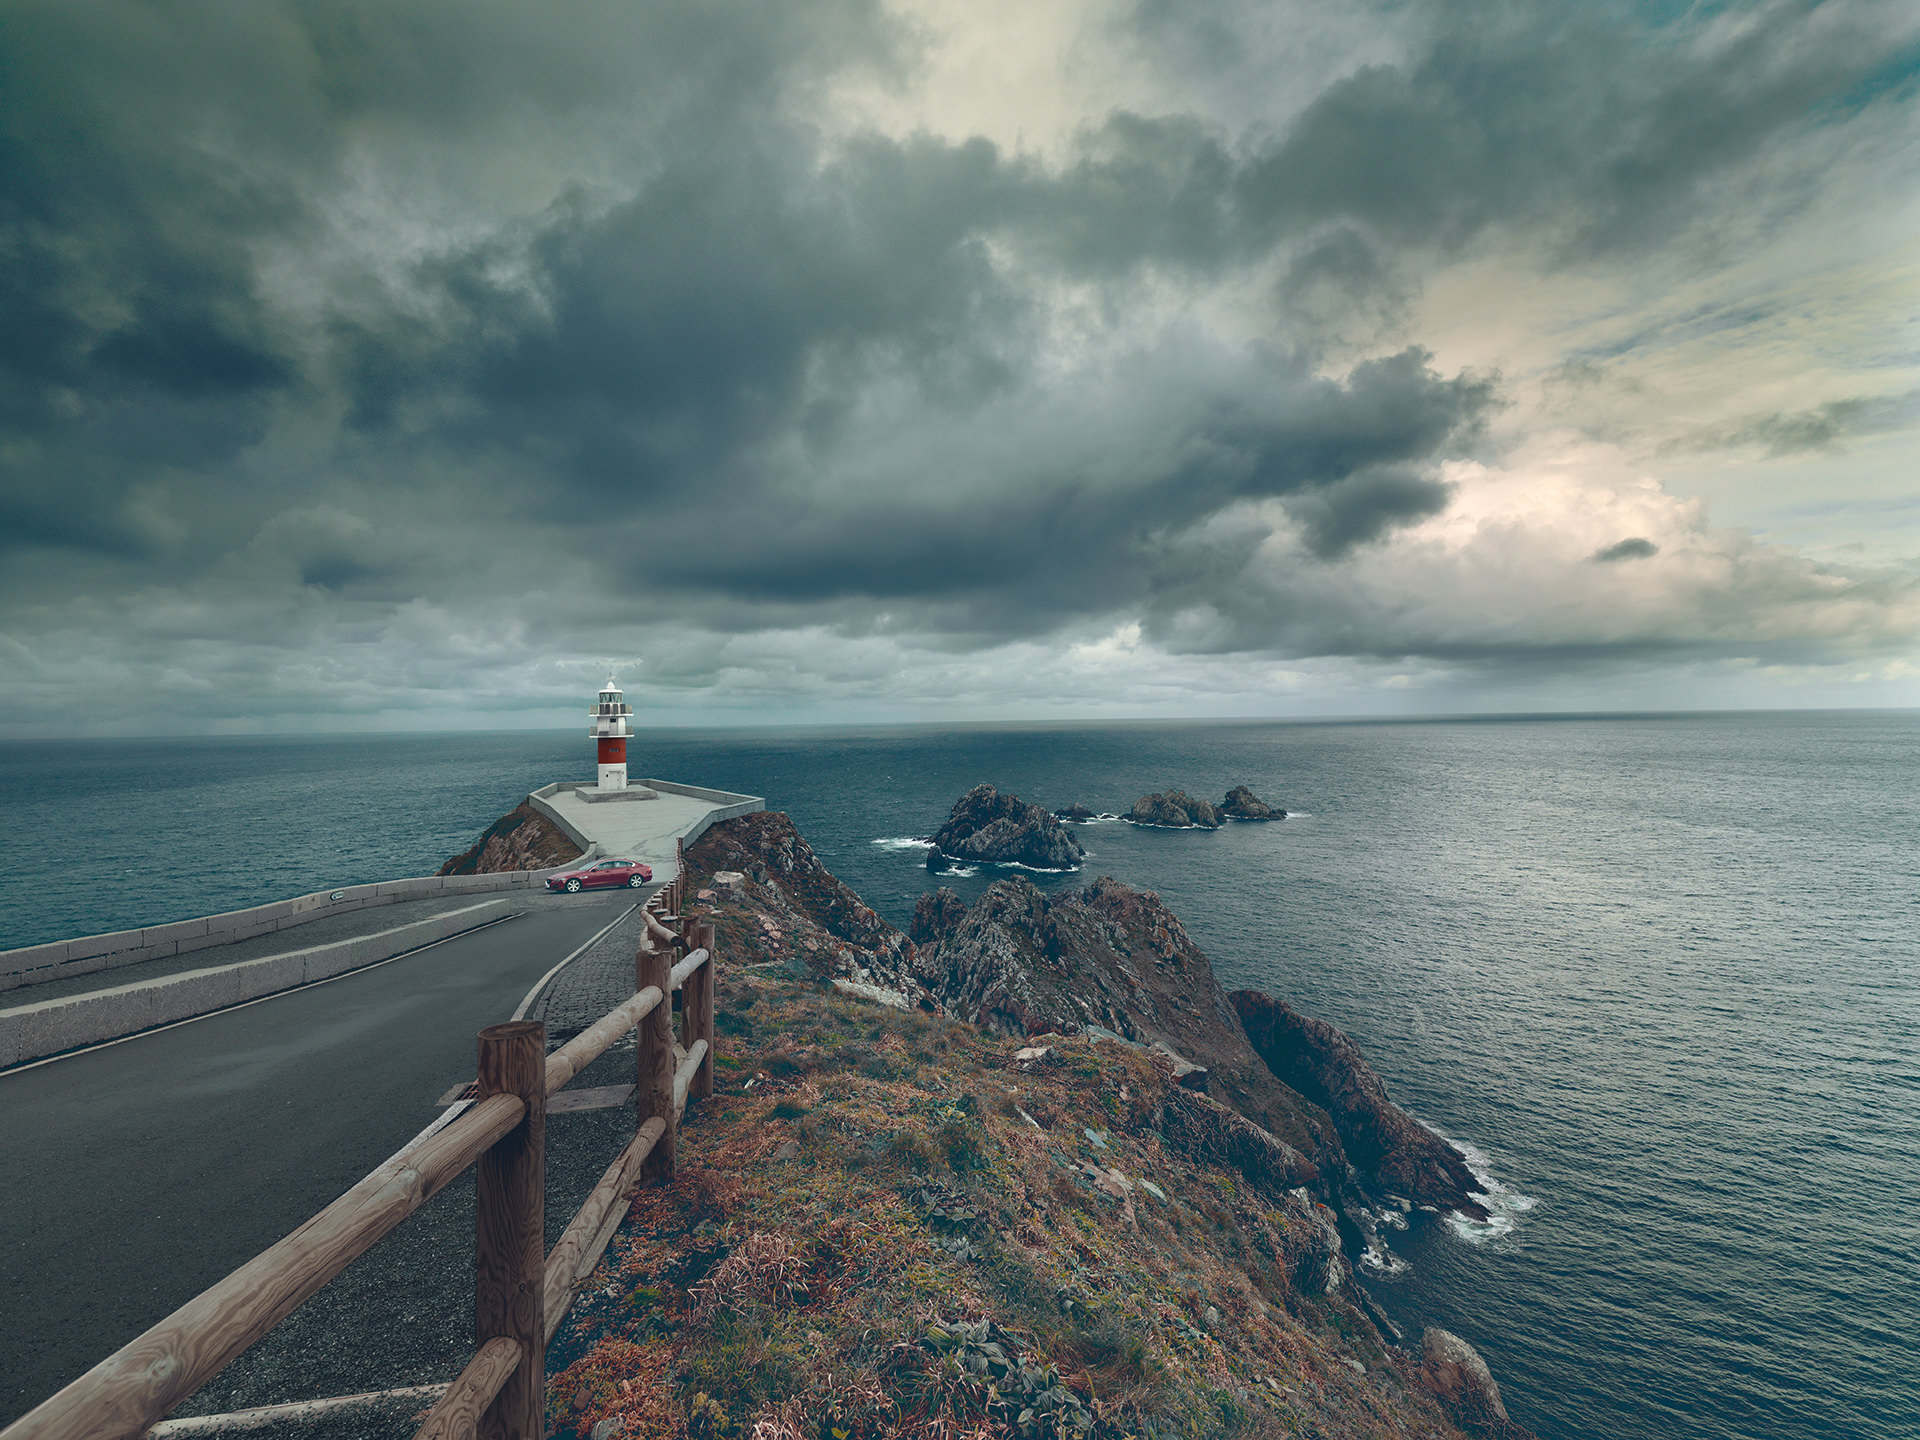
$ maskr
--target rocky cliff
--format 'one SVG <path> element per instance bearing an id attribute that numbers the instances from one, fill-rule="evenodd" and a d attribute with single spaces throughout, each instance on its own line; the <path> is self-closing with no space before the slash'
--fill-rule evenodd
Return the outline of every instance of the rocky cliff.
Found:
<path id="1" fill-rule="evenodd" d="M 837 978 L 889 987 L 899 992 L 903 1003 L 919 1003 L 923 998 L 911 976 L 912 947 L 904 935 L 880 917 L 827 869 L 784 812 L 753 813 L 712 827 L 685 853 L 697 906 L 715 915 L 718 945 L 745 964 L 781 965 L 794 977 Z"/>
<path id="2" fill-rule="evenodd" d="M 1173 912 L 1156 897 L 1105 877 L 1082 889 L 1047 895 L 1021 877 L 998 881 L 970 908 L 945 888 L 921 896 L 909 932 L 915 946 L 911 974 L 950 1014 L 1007 1035 L 1077 1034 L 1094 1025 L 1146 1046 L 1159 1044 L 1207 1070 L 1205 1090 L 1305 1154 L 1333 1154 L 1340 1146 L 1332 1124 L 1275 1078 L 1255 1052 L 1209 963 Z"/>
<path id="3" fill-rule="evenodd" d="M 443 876 L 542 869 L 569 863 L 582 855 L 582 850 L 552 822 L 524 802 L 488 828 L 471 848 L 446 862 L 437 873 Z"/>
<path id="4" fill-rule="evenodd" d="M 1229 998 L 1253 1047 L 1273 1075 L 1329 1113 L 1338 1128 L 1349 1160 L 1372 1176 L 1378 1189 L 1442 1211 L 1455 1211 L 1483 1221 L 1488 1213 L 1475 1197 L 1477 1185 L 1461 1153 L 1390 1100 L 1384 1086 L 1351 1039 L 1328 1023 L 1297 1014 L 1284 1002 L 1254 991 L 1235 991 Z"/>
<path id="5" fill-rule="evenodd" d="M 972 907 L 948 889 L 926 896 L 904 936 L 830 873 L 785 815 L 769 811 L 718 824 L 688 851 L 690 912 L 713 920 L 720 968 L 717 1092 L 682 1131 L 683 1182 L 641 1195 L 602 1280 L 559 1337 L 550 1415 L 581 1440 L 617 1419 L 631 1433 L 705 1440 L 749 1432 L 798 1440 L 824 1414 L 852 1440 L 933 1433 L 1113 1440 L 1146 1434 L 1525 1437 L 1466 1342 L 1435 1331 L 1418 1353 L 1388 1342 L 1376 1325 L 1399 1337 L 1356 1283 L 1359 1153 L 1408 1194 L 1443 1160 L 1391 1119 L 1398 1113 L 1350 1040 L 1264 996 L 1224 995 L 1204 955 L 1159 898 L 1109 880 L 1049 897 L 1018 878 L 997 883 Z M 1315 1099 L 1272 1070 L 1260 1045 Z"/>
<path id="6" fill-rule="evenodd" d="M 1038 870 L 1063 871 L 1078 869 L 1085 857 L 1081 846 L 1056 817 L 1040 807 L 998 792 L 994 786 L 984 783 L 967 792 L 954 804 L 948 820 L 931 838 L 928 867 L 937 870 L 947 861 L 1024 865 Z"/>

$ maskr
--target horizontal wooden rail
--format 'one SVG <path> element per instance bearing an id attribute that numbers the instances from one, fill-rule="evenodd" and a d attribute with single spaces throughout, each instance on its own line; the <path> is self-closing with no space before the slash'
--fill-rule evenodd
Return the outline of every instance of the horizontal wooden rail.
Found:
<path id="1" fill-rule="evenodd" d="M 594 1269 L 619 1220 L 616 1216 L 611 1225 L 608 1218 L 616 1209 L 622 1217 L 629 1205 L 627 1193 L 639 1178 L 640 1170 L 666 1127 L 664 1119 L 657 1117 L 644 1122 L 635 1137 L 609 1167 L 548 1256 L 544 1284 L 546 1334 L 549 1341 L 572 1302 L 579 1285 Z"/>
<path id="2" fill-rule="evenodd" d="M 643 1179 L 672 1180 L 677 1124 L 690 1099 L 709 1094 L 713 1040 L 712 923 L 689 920 L 677 934 L 653 911 L 665 902 L 658 895 L 645 911 L 636 993 L 553 1054 L 542 1057 L 537 1023 L 490 1027 L 480 1038 L 484 1097 L 393 1157 L 290 1234 L 175 1311 L 1 1432 L 0 1440 L 136 1440 L 483 1155 L 511 1181 L 504 1217 L 527 1231 L 536 1263 L 543 1187 L 539 1135 L 524 1137 L 543 1128 L 545 1102 L 636 1026 L 638 1133 L 605 1173 L 545 1261 L 505 1294 L 514 1313 L 537 1284 L 541 1310 L 530 1326 L 479 1307 L 480 1349 L 452 1385 L 382 1393 L 421 1397 L 443 1391 L 416 1440 L 468 1440 L 538 1386 L 543 1349 L 630 1208 L 630 1191 Z M 347 1396 L 177 1422 L 164 1428 L 185 1434 L 244 1419 L 247 1425 L 366 1403 L 381 1396 Z M 488 1064 L 488 1044 L 534 1046 L 524 1078 L 509 1089 Z M 478 1266 L 487 1272 L 487 1167 L 481 1166 Z M 684 1050 L 674 1042 L 672 1009 L 662 1002 L 691 981 L 682 1007 Z M 678 905 L 685 867 L 662 894 Z M 530 1146 L 533 1159 L 524 1163 L 505 1152 Z M 521 1195 L 527 1164 L 534 1188 Z M 673 953 L 691 950 L 669 969 Z"/>
<path id="3" fill-rule="evenodd" d="M 385 1404 L 436 1402 L 449 1388 L 448 1381 L 439 1383 L 260 1406 L 237 1411 L 169 1419 L 160 1422 L 147 1432 L 147 1440 L 173 1440 L 177 1437 L 235 1433 L 276 1427 L 292 1422 L 310 1421 Z"/>
<path id="4" fill-rule="evenodd" d="M 416 1434 L 415 1440 L 474 1440 L 480 1417 L 498 1393 L 520 1361 L 521 1346 L 509 1337 L 496 1337 L 485 1344 L 432 1409 Z"/>
<path id="5" fill-rule="evenodd" d="M 710 1047 L 708 1041 L 702 1039 L 695 1041 L 676 1071 L 674 1079 L 674 1097 L 676 1113 L 684 1109 L 689 1085 Z"/>
<path id="6" fill-rule="evenodd" d="M 672 968 L 670 972 L 673 988 L 677 990 L 681 988 L 685 981 L 707 963 L 710 957 L 709 952 L 705 949 L 696 949 Z"/>
<path id="7" fill-rule="evenodd" d="M 498 1095 L 479 1102 L 446 1127 L 372 1173 L 285 1238 L 182 1306 L 0 1433 L 0 1440 L 133 1440 L 201 1387 L 233 1359 L 417 1209 L 522 1120 L 526 1106 L 516 1095 Z"/>
<path id="8" fill-rule="evenodd" d="M 639 991 L 621 1005 L 546 1058 L 546 1092 L 550 1097 L 561 1089 L 624 1034 L 653 1011 L 663 998 L 658 987 L 649 986 Z"/>

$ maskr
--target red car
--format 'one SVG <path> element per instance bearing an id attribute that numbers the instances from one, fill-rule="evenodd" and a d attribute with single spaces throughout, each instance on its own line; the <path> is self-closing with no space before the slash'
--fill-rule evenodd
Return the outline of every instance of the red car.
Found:
<path id="1" fill-rule="evenodd" d="M 642 887 L 653 880 L 652 868 L 642 862 L 629 859 L 610 859 L 596 862 L 588 866 L 547 877 L 546 888 L 556 891 L 576 892 L 588 888 Z"/>

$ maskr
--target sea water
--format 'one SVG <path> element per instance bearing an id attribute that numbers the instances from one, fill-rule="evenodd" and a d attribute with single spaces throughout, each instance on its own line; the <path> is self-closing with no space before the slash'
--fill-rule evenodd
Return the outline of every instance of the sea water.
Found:
<path id="1" fill-rule="evenodd" d="M 830 867 L 898 925 L 933 883 L 978 895 L 994 871 L 930 878 L 921 845 L 962 791 L 984 780 L 1043 804 L 1123 812 L 1141 793 L 1175 787 L 1215 800 L 1236 783 L 1296 813 L 1286 821 L 1191 833 L 1098 823 L 1077 831 L 1090 855 L 1083 875 L 1027 877 L 1054 890 L 1106 873 L 1162 894 L 1231 987 L 1261 987 L 1350 1032 L 1404 1106 L 1466 1149 L 1494 1201 L 1488 1225 L 1417 1222 L 1389 1238 L 1396 1265 L 1366 1283 L 1404 1325 L 1443 1324 L 1483 1351 L 1518 1418 L 1549 1439 L 1920 1437 L 1920 714 L 1857 712 L 1312 724 L 1133 725 L 648 734 L 633 742 L 634 770 L 762 795 L 790 813 Z M 0 746 L 0 947 L 182 917 L 350 882 L 430 872 L 538 783 L 591 773 L 585 737 L 541 732 L 504 735 Z"/>

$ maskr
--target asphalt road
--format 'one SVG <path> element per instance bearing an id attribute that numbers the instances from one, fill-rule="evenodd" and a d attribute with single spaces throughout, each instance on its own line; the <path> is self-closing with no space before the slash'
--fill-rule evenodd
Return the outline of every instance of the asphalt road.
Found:
<path id="1" fill-rule="evenodd" d="M 436 1113 L 432 1100 L 473 1073 L 477 1030 L 508 1018 L 535 980 L 617 917 L 637 897 L 623 895 L 530 899 L 528 913 L 375 968 L 0 1078 L 0 1425 L 5 1425 L 308 1218 L 412 1138 Z"/>

